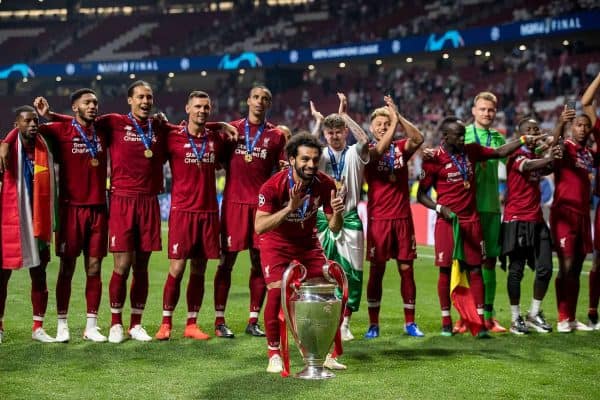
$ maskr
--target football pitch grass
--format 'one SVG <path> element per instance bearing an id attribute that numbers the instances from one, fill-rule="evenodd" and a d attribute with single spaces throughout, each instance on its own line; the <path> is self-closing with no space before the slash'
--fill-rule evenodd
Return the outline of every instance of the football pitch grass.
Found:
<path id="1" fill-rule="evenodd" d="M 0 399 L 339 399 L 593 399 L 599 396 L 600 332 L 579 332 L 568 334 L 531 334 L 519 337 L 508 333 L 484 340 L 465 335 L 450 337 L 440 337 L 440 314 L 436 290 L 437 270 L 433 265 L 432 248 L 420 246 L 415 268 L 417 287 L 416 321 L 427 336 L 418 340 L 403 334 L 403 318 L 398 276 L 395 263 L 387 263 L 381 312 L 381 336 L 373 341 L 362 338 L 368 324 L 365 294 L 369 268 L 365 265 L 365 289 L 360 311 L 353 316 L 351 327 L 356 339 L 345 344 L 345 353 L 341 360 L 348 365 L 348 371 L 337 372 L 336 378 L 325 381 L 305 381 L 266 373 L 266 340 L 245 335 L 248 299 L 247 279 L 249 262 L 247 253 L 241 253 L 235 266 L 227 313 L 228 324 L 237 335 L 233 340 L 214 338 L 212 286 L 216 263 L 209 263 L 204 301 L 199 317 L 199 325 L 213 337 L 208 341 L 193 341 L 182 337 L 186 313 L 185 296 L 187 273 L 182 285 L 182 295 L 174 315 L 174 327 L 171 341 L 142 343 L 129 340 L 121 344 L 91 343 L 81 340 L 85 323 L 84 274 L 80 263 L 74 277 L 69 320 L 72 340 L 67 344 L 43 344 L 31 341 L 31 306 L 29 298 L 29 277 L 25 271 L 16 271 L 11 278 L 5 318 L 5 340 L 0 346 Z M 162 288 L 167 272 L 167 260 L 164 251 L 151 257 L 150 293 L 143 323 L 149 334 L 154 335 L 161 321 Z M 45 328 L 53 337 L 56 332 L 55 286 L 58 260 L 54 257 L 47 271 L 50 296 Z M 112 255 L 104 261 L 103 292 L 99 322 L 103 333 L 107 335 L 110 321 L 107 292 L 112 266 Z M 506 273 L 498 268 L 497 317 L 505 326 L 509 326 L 510 314 L 506 291 Z M 590 266 L 587 261 L 582 275 L 578 314 L 579 320 L 587 322 L 587 276 Z M 556 327 L 555 293 L 553 283 L 543 304 L 548 320 Z M 523 281 L 522 310 L 526 311 L 531 299 L 532 273 L 528 270 Z M 292 372 L 298 372 L 303 365 L 295 344 L 291 343 Z M 124 315 L 126 325 L 129 321 L 128 303 Z"/>

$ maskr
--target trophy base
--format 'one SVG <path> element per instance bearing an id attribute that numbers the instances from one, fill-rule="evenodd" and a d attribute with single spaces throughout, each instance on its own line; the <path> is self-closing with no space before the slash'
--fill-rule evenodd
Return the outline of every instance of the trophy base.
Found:
<path id="1" fill-rule="evenodd" d="M 307 366 L 300 372 L 294 375 L 295 378 L 311 380 L 316 380 L 327 379 L 335 377 L 335 374 L 327 370 L 321 366 Z"/>

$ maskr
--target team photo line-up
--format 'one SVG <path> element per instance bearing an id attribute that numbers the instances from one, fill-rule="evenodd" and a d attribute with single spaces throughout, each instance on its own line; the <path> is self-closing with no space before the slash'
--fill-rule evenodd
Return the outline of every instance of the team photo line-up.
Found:
<path id="1" fill-rule="evenodd" d="M 196 322 L 203 299 L 207 260 L 219 259 L 214 280 L 214 336 L 230 339 L 236 337 L 224 319 L 233 269 L 239 251 L 248 250 L 250 259 L 250 308 L 245 334 L 267 338 L 268 372 L 281 373 L 284 368 L 280 346 L 281 281 L 292 259 L 306 266 L 308 278 L 321 276 L 325 263 L 339 263 L 348 280 L 348 297 L 336 336 L 345 342 L 355 339 L 350 329 L 351 315 L 359 309 L 363 285 L 363 259 L 370 261 L 367 295 L 369 325 L 364 338 L 377 339 L 386 262 L 395 258 L 400 276 L 406 335 L 424 337 L 415 320 L 416 287 L 412 265 L 417 256 L 409 189 L 409 160 L 418 151 L 423 152 L 416 200 L 436 213 L 434 253 L 443 337 L 467 332 L 484 339 L 495 333 L 553 332 L 540 307 L 552 279 L 552 251 L 556 251 L 559 267 L 555 279 L 558 332 L 600 330 L 597 309 L 600 292 L 599 256 L 596 251 L 589 277 L 588 323 L 575 319 L 583 261 L 589 253 L 600 248 L 599 234 L 592 241 L 590 177 L 597 166 L 597 150 L 587 144 L 591 137 L 600 142 L 600 123 L 593 100 L 600 86 L 599 73 L 581 96 L 582 113 L 578 115 L 573 104 L 565 104 L 552 134 L 543 134 L 535 117 L 525 117 L 516 125 L 515 140 L 508 141 L 493 127 L 497 108 L 496 95 L 482 91 L 473 99 L 471 125 L 451 115 L 439 121 L 440 146 L 421 150 L 425 135 L 400 112 L 389 95 L 370 115 L 369 133 L 350 117 L 345 94 L 338 93 L 339 111 L 324 117 L 311 100 L 310 107 L 315 123 L 312 130 L 293 133 L 286 127 L 273 125 L 266 117 L 273 101 L 271 91 L 261 84 L 251 87 L 247 100 L 247 117 L 231 122 L 209 122 L 212 101 L 205 91 L 191 91 L 185 105 L 187 120 L 175 126 L 162 114 L 153 114 L 153 90 L 147 81 L 135 81 L 127 90 L 128 114 L 98 114 L 98 98 L 92 89 L 82 88 L 71 93 L 72 116 L 54 113 L 43 96 L 15 110 L 14 127 L 0 143 L 1 204 L 0 343 L 5 339 L 3 319 L 11 271 L 27 267 L 30 273 L 33 314 L 32 339 L 44 343 L 69 342 L 67 316 L 76 261 L 83 251 L 87 316 L 83 339 L 94 342 L 152 341 L 141 322 L 149 290 L 148 267 L 151 254 L 162 249 L 160 211 L 157 195 L 163 191 L 163 164 L 167 162 L 173 175 L 167 246 L 169 266 L 163 291 L 163 317 L 154 339 L 167 340 L 172 336 L 172 316 L 179 299 L 187 259 L 191 263 L 186 296 L 188 310 L 184 337 L 203 341 L 210 338 Z M 42 327 L 48 301 L 46 272 L 53 239 L 60 266 L 56 285 L 57 331 L 53 338 Z M 511 317 L 509 330 L 495 319 L 496 266 L 500 257 L 506 265 Z M 97 317 L 102 292 L 101 263 L 110 250 L 114 263 L 108 289 L 111 323 L 107 337 L 100 332 Z M 542 216 L 540 179 L 554 173 L 555 191 L 548 226 Z M 520 313 L 520 288 L 526 264 L 534 271 L 533 297 L 527 314 Z M 357 209 L 364 182 L 368 185 L 366 241 Z M 498 193 L 498 161 L 506 163 L 506 192 L 502 211 Z M 343 350 L 336 344 L 323 363 L 328 369 L 346 369 L 338 359 Z M 122 314 L 130 273 L 130 327 L 124 328 Z M 221 206 L 217 202 L 216 174 L 225 169 L 225 184 Z M 452 302 L 461 316 L 454 324 L 451 318 Z M 594 232 L 600 228 L 600 216 L 596 213 Z M 264 332 L 258 320 L 263 305 Z"/>

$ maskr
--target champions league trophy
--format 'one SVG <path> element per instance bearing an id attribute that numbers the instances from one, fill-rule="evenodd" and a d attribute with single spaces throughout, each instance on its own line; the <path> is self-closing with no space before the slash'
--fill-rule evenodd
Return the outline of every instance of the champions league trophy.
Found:
<path id="1" fill-rule="evenodd" d="M 293 261 L 284 273 L 282 281 L 282 309 L 295 341 L 305 362 L 305 368 L 294 376 L 298 378 L 305 379 L 326 379 L 336 376 L 331 372 L 324 369 L 323 364 L 327 354 L 330 350 L 339 327 L 342 321 L 342 311 L 347 298 L 347 280 L 343 269 L 336 262 L 329 262 L 323 266 L 323 276 L 309 279 L 305 281 L 307 270 L 302 264 Z M 335 288 L 339 288 L 344 295 L 341 300 L 335 296 Z"/>

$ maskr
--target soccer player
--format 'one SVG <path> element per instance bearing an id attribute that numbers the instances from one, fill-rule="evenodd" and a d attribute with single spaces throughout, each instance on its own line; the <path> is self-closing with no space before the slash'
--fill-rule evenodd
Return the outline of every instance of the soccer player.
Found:
<path id="1" fill-rule="evenodd" d="M 342 340 L 347 341 L 355 339 L 350 330 L 349 324 L 352 313 L 358 311 L 362 292 L 363 273 L 364 239 L 362 227 L 356 208 L 360 198 L 365 166 L 369 161 L 369 155 L 368 136 L 357 123 L 353 121 L 347 113 L 347 101 L 344 93 L 337 93 L 340 102 L 338 114 L 331 114 L 325 118 L 316 109 L 313 102 L 310 102 L 312 115 L 316 118 L 316 126 L 322 126 L 325 139 L 327 143 L 326 151 L 322 152 L 319 169 L 335 180 L 336 186 L 344 194 L 345 204 L 344 224 L 340 232 L 333 233 L 329 228 L 324 212 L 319 212 L 317 216 L 317 226 L 318 236 L 327 258 L 340 264 L 345 271 L 348 282 L 348 300 L 345 307 L 343 321 L 340 329 Z M 351 146 L 347 146 L 348 127 L 356 139 L 356 143 Z M 320 129 L 312 132 L 318 140 L 320 134 Z"/>
<path id="2" fill-rule="evenodd" d="M 114 267 L 109 287 L 110 306 L 112 315 L 108 341 L 112 343 L 120 343 L 125 339 L 122 318 L 122 310 L 126 295 L 127 280 L 130 270 L 134 270 L 130 293 L 131 307 L 131 320 L 128 334 L 133 340 L 148 341 L 152 339 L 140 323 L 148 294 L 148 265 L 151 251 L 161 251 L 160 213 L 157 196 L 163 189 L 163 165 L 166 159 L 166 138 L 169 128 L 163 121 L 156 121 L 150 117 L 154 99 L 152 89 L 148 83 L 140 80 L 130 84 L 127 93 L 127 101 L 131 110 L 127 115 L 115 114 L 107 114 L 96 118 L 94 125 L 97 132 L 103 131 L 108 141 L 111 164 L 111 182 L 108 226 L 109 234 L 109 250 L 113 253 Z M 70 120 L 72 119 L 49 111 L 47 117 L 53 121 Z"/>
<path id="3" fill-rule="evenodd" d="M 485 295 L 484 302 L 484 314 L 486 327 L 489 331 L 497 333 L 506 332 L 506 328 L 502 327 L 494 316 L 493 307 L 496 289 L 496 261 L 501 252 L 500 240 L 501 212 L 498 188 L 498 160 L 492 159 L 478 163 L 475 167 L 476 197 L 477 210 L 480 217 L 483 236 L 486 248 L 486 258 L 482 271 Z M 505 139 L 500 133 L 492 128 L 496 114 L 497 106 L 497 98 L 492 92 L 481 92 L 475 96 L 472 111 L 474 122 L 466 127 L 465 144 L 474 143 L 487 147 L 497 148 L 505 144 Z M 457 325 L 457 332 L 464 332 L 460 319 Z"/>
<path id="4" fill-rule="evenodd" d="M 267 287 L 267 299 L 264 315 L 269 361 L 267 372 L 280 373 L 283 368 L 280 352 L 280 328 L 278 319 L 281 303 L 281 281 L 284 271 L 292 260 L 296 259 L 307 268 L 307 278 L 322 276 L 322 268 L 327 261 L 315 232 L 317 210 L 322 206 L 332 232 L 339 232 L 342 227 L 344 206 L 342 197 L 336 196 L 336 188 L 332 179 L 318 170 L 322 149 L 319 140 L 306 132 L 293 136 L 286 146 L 290 167 L 275 174 L 262 185 L 258 197 L 258 208 L 254 225 L 259 238 L 262 266 Z M 346 368 L 329 356 L 324 366 L 331 368 Z"/>
<path id="5" fill-rule="evenodd" d="M 21 106 L 16 109 L 15 128 L 17 136 L 5 150 L 0 163 L 0 172 L 2 173 L 1 212 L 0 290 L 0 344 L 4 335 L 3 322 L 7 293 L 7 286 L 13 269 L 28 268 L 31 281 L 31 298 L 33 309 L 32 339 L 45 343 L 55 342 L 43 329 L 43 323 L 48 301 L 48 295 L 46 279 L 46 267 L 50 258 L 49 248 L 52 234 L 53 220 L 54 181 L 52 156 L 45 141 L 38 133 L 39 120 L 34 108 L 30 106 Z"/>
<path id="6" fill-rule="evenodd" d="M 390 259 L 396 259 L 401 281 L 400 291 L 402 296 L 405 322 L 404 329 L 409 336 L 418 337 L 424 336 L 415 322 L 416 285 L 414 280 L 413 261 L 416 257 L 416 244 L 410 202 L 408 183 L 408 161 L 424 141 L 424 136 L 414 125 L 399 114 L 390 98 L 387 106 L 374 110 L 370 118 L 370 130 L 376 140 L 371 146 L 371 162 L 366 166 L 365 177 L 369 187 L 367 209 L 368 220 L 367 231 L 367 258 L 370 262 L 370 270 L 367 291 L 369 318 L 369 327 L 364 338 L 371 339 L 379 336 L 379 314 L 382 295 L 382 284 L 386 263 Z M 400 140 L 392 141 L 398 121 L 408 136 Z"/>
<path id="7" fill-rule="evenodd" d="M 482 324 L 484 325 L 483 305 L 484 295 L 481 267 L 485 252 L 481 226 L 475 203 L 475 178 L 474 174 L 475 162 L 505 157 L 519 148 L 522 143 L 535 141 L 534 137 L 526 136 L 497 148 L 486 147 L 475 143 L 465 144 L 466 128 L 462 121 L 455 117 L 446 117 L 441 121 L 439 130 L 442 136 L 442 143 L 435 149 L 431 158 L 424 160 L 417 197 L 418 201 L 428 208 L 436 211 L 438 215 L 435 228 L 435 265 L 439 267 L 438 292 L 442 315 L 442 336 L 452 336 L 452 322 L 450 312 L 450 276 L 454 242 L 451 218 L 453 213 L 458 216 L 463 240 L 465 258 L 462 267 L 469 271 L 470 279 L 470 286 Z M 433 186 L 437 192 L 437 203 L 432 200 L 427 193 Z M 486 328 L 480 331 L 480 337 L 489 337 Z"/>
<path id="8" fill-rule="evenodd" d="M 589 274 L 589 296 L 588 325 L 596 330 L 600 330 L 600 324 L 598 316 L 598 305 L 600 296 L 600 214 L 596 208 L 594 223 L 594 252 L 593 265 Z M 596 146 L 600 146 L 600 120 L 596 114 L 596 105 L 593 100 L 600 87 L 600 72 L 598 74 L 583 94 L 581 101 L 585 115 L 590 119 L 591 124 L 594 128 L 593 132 Z M 596 174 L 595 194 L 600 197 L 600 173 L 597 169 Z"/>
<path id="9" fill-rule="evenodd" d="M 559 260 L 559 271 L 555 280 L 555 287 L 558 310 L 557 332 L 566 333 L 574 330 L 587 331 L 594 329 L 576 319 L 576 310 L 580 285 L 580 275 L 586 255 L 593 250 L 591 235 L 590 206 L 591 184 L 590 179 L 593 169 L 594 155 L 586 144 L 592 132 L 591 119 L 585 114 L 577 116 L 574 109 L 565 108 L 560 117 L 554 133 L 555 142 L 563 135 L 565 126 L 568 122 L 572 122 L 571 138 L 563 141 L 563 158 L 554 162 L 555 190 L 550 216 L 550 224 L 554 246 Z"/>
<path id="10" fill-rule="evenodd" d="M 535 145 L 523 145 L 507 159 L 507 192 L 502 225 L 502 254 L 509 256 L 507 287 L 511 310 L 511 321 L 510 332 L 517 335 L 527 334 L 530 328 L 541 333 L 547 333 L 552 331 L 551 325 L 547 323 L 540 308 L 547 291 L 552 276 L 552 246 L 550 236 L 550 231 L 543 218 L 541 207 L 540 179 L 544 175 L 552 173 L 552 162 L 562 156 L 559 146 L 554 146 L 546 157 L 537 154 Z M 521 317 L 520 306 L 520 286 L 526 263 L 535 271 L 535 276 L 531 306 L 525 320 Z M 541 132 L 536 120 L 528 118 L 521 121 L 518 125 L 518 135 L 540 136 Z"/>
<path id="11" fill-rule="evenodd" d="M 169 222 L 169 241 L 168 246 L 169 270 L 163 293 L 163 318 L 161 326 L 155 336 L 159 340 L 170 339 L 172 326 L 172 315 L 179 298 L 181 281 L 186 267 L 186 261 L 190 260 L 190 276 L 187 288 L 188 313 L 184 337 L 200 340 L 205 340 L 211 338 L 199 328 L 196 321 L 203 300 L 207 259 L 219 259 L 219 221 L 215 174 L 224 152 L 224 142 L 218 132 L 207 129 L 206 123 L 211 111 L 211 101 L 209 95 L 202 91 L 194 91 L 189 94 L 185 109 L 188 116 L 187 124 L 183 126 L 173 126 L 167 140 L 167 151 L 173 179 L 171 207 Z"/>
<path id="12" fill-rule="evenodd" d="M 270 90 L 264 86 L 257 85 L 251 89 L 247 100 L 248 117 L 230 123 L 239 131 L 239 138 L 229 149 L 228 161 L 226 165 L 226 181 L 221 209 L 221 225 L 222 255 L 214 279 L 215 335 L 221 338 L 233 338 L 234 334 L 225 322 L 225 309 L 231 281 L 231 274 L 239 251 L 249 249 L 251 265 L 249 281 L 250 295 L 250 310 L 248 322 L 245 332 L 253 336 L 265 336 L 258 323 L 258 316 L 264 300 L 266 290 L 253 226 L 256 209 L 256 199 L 261 186 L 279 167 L 279 161 L 284 159 L 283 151 L 285 144 L 285 137 L 275 126 L 266 120 L 266 115 L 272 104 L 272 95 Z"/>
<path id="13" fill-rule="evenodd" d="M 98 100 L 93 89 L 83 88 L 73 92 L 70 97 L 74 118 L 68 120 L 41 125 L 38 132 L 55 143 L 60 166 L 59 173 L 59 222 L 56 237 L 56 253 L 60 258 L 60 267 L 56 287 L 56 297 L 58 318 L 56 342 L 68 342 L 70 338 L 67 316 L 71 293 L 71 284 L 78 256 L 83 252 L 86 275 L 86 286 L 87 320 L 83 338 L 95 342 L 104 342 L 108 339 L 98 331 L 97 316 L 102 292 L 101 271 L 101 263 L 107 252 L 108 211 L 106 203 L 107 147 L 106 137 L 103 131 L 97 132 L 93 125 L 98 112 Z M 45 116 L 49 114 L 49 105 L 45 98 L 39 97 L 33 102 L 38 114 Z"/>

